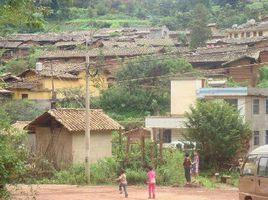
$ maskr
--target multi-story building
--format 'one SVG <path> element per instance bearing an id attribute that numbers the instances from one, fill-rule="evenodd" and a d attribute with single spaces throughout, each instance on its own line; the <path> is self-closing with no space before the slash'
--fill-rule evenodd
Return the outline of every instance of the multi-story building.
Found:
<path id="1" fill-rule="evenodd" d="M 201 88 L 197 91 L 198 97 L 204 99 L 208 100 L 215 99 L 221 99 L 225 100 L 236 107 L 239 111 L 244 120 L 248 123 L 252 131 L 252 138 L 250 142 L 250 150 L 251 150 L 261 145 L 268 144 L 268 89 L 250 88 L 242 87 L 237 88 Z"/>
<path id="2" fill-rule="evenodd" d="M 253 19 L 248 21 L 247 23 L 239 25 L 239 26 L 234 24 L 232 28 L 227 30 L 226 33 L 228 38 L 235 38 L 239 39 L 244 38 L 254 38 L 259 37 L 268 36 L 268 16 L 266 16 L 262 18 L 261 22 L 257 22 L 254 20 Z"/>
<path id="3" fill-rule="evenodd" d="M 221 87 L 215 88 L 205 86 L 205 80 L 199 79 L 190 79 L 186 80 L 171 80 L 171 114 L 168 116 L 151 116 L 146 118 L 145 123 L 145 127 L 151 129 L 152 135 L 156 134 L 163 133 L 163 138 L 165 143 L 168 143 L 182 139 L 183 141 L 183 129 L 185 129 L 185 118 L 184 116 L 185 112 L 189 111 L 190 106 L 195 106 L 196 101 L 199 99 L 211 100 L 216 99 L 220 99 L 225 100 L 236 107 L 239 111 L 244 120 L 248 123 L 252 131 L 252 138 L 250 142 L 250 150 L 251 150 L 261 145 L 268 144 L 268 89 L 250 88 L 245 87 L 231 88 L 225 88 Z"/>

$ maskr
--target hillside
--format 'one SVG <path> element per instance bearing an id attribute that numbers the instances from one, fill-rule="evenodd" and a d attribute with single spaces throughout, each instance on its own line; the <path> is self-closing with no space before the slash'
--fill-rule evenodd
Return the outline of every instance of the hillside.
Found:
<path id="1" fill-rule="evenodd" d="M 205 5 L 207 9 L 209 22 L 218 24 L 222 28 L 230 27 L 234 24 L 241 24 L 252 18 L 256 19 L 268 13 L 268 0 L 249 1 L 249 0 L 240 1 L 236 0 L 179 0 L 175 1 L 169 0 L 93 0 L 86 1 L 78 0 L 42 0 L 37 1 L 27 0 L 20 1 L 14 0 L 9 10 L 3 6 L 1 12 L 6 21 L 0 22 L 1 32 L 21 32 L 25 33 L 30 32 L 53 32 L 83 30 L 116 27 L 121 27 L 146 25 L 159 26 L 165 25 L 171 30 L 177 30 L 186 29 L 191 27 L 194 19 L 193 10 L 197 3 L 201 3 Z M 7 5 L 11 4 L 9 1 L 1 0 L 0 5 Z M 20 20 L 25 18 L 25 24 L 21 24 Z M 14 19 L 14 13 L 18 13 L 16 19 Z M 14 12 L 14 7 L 18 11 Z"/>

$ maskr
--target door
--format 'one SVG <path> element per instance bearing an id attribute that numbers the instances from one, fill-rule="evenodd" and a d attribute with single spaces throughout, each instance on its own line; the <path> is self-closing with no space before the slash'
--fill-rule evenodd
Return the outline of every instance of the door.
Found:
<path id="1" fill-rule="evenodd" d="M 257 155 L 250 155 L 246 160 L 246 161 L 243 167 L 240 178 L 239 189 L 240 193 L 245 194 L 250 194 L 254 195 L 255 191 L 255 183 L 256 167 Z"/>
<path id="2" fill-rule="evenodd" d="M 256 179 L 256 196 L 257 196 L 256 200 L 268 200 L 268 156 L 266 157 L 261 157 L 258 164 L 258 167 Z"/>

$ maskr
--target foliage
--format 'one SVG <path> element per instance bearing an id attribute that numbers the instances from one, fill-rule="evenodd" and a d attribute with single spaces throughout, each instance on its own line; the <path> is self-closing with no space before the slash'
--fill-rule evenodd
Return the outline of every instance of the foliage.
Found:
<path id="1" fill-rule="evenodd" d="M 0 129 L 2 130 L 6 130 L 10 127 L 11 121 L 10 117 L 9 116 L 3 108 L 0 108 Z"/>
<path id="2" fill-rule="evenodd" d="M 152 113 L 165 112 L 169 107 L 169 80 L 170 76 L 175 75 L 179 76 L 180 74 L 193 71 L 192 67 L 189 63 L 182 59 L 166 58 L 160 60 L 153 56 L 144 56 L 146 57 L 141 57 L 127 63 L 123 67 L 116 75 L 118 84 L 103 92 L 102 96 L 100 98 L 100 105 L 105 111 L 123 114 L 126 113 L 136 113 L 141 116 Z"/>
<path id="3" fill-rule="evenodd" d="M 195 48 L 203 46 L 205 46 L 207 41 L 211 35 L 211 31 L 210 30 L 208 26 L 207 28 L 208 20 L 208 16 L 207 18 L 208 12 L 208 11 L 206 7 L 202 4 L 197 4 L 194 9 L 194 13 L 193 15 L 194 17 L 191 30 L 191 35 L 190 44 L 191 48 Z"/>
<path id="4" fill-rule="evenodd" d="M 64 184 L 81 185 L 86 184 L 86 182 L 85 169 L 83 165 L 75 165 L 65 170 L 59 171 L 55 171 L 52 177 L 54 177 L 49 179 L 46 178 L 39 181 L 36 182 L 40 184 L 42 184 L 46 183 L 47 184 Z"/>
<path id="5" fill-rule="evenodd" d="M 227 82 L 227 87 L 241 87 L 241 84 L 236 82 L 231 78 L 229 78 Z"/>
<path id="6" fill-rule="evenodd" d="M 186 125 L 187 129 L 186 134 L 186 138 L 192 141 L 196 141 L 198 146 L 200 149 L 200 154 L 207 168 L 219 168 L 223 166 L 223 163 L 227 163 L 232 161 L 234 159 L 238 152 L 241 152 L 244 143 L 249 140 L 250 134 L 250 130 L 243 120 L 238 111 L 234 107 L 223 101 L 201 101 L 197 103 L 196 108 L 191 107 L 189 112 L 186 113 L 187 120 Z"/>
<path id="7" fill-rule="evenodd" d="M 22 32 L 31 32 L 35 31 L 42 30 L 44 22 L 43 17 L 42 10 L 35 7 L 34 2 L 33 0 L 5 0 L 0 7 L 0 11 L 1 15 L 0 20 L 0 34 L 6 34 L 10 32 L 17 31 L 15 30 Z"/>
<path id="8" fill-rule="evenodd" d="M 267 88 L 268 86 L 268 66 L 263 66 L 260 70 L 260 80 L 258 84 L 258 87 L 263 88 Z"/>
<path id="9" fill-rule="evenodd" d="M 2 109 L 6 112 L 8 117 L 9 117 L 11 122 L 14 123 L 17 121 L 31 121 L 43 112 L 43 110 L 39 108 L 35 102 L 27 100 L 15 100 L 11 101 L 8 101 L 2 104 Z"/>
<path id="10" fill-rule="evenodd" d="M 1 150 L 0 159 L 0 199 L 4 195 L 6 195 L 5 190 L 5 185 L 9 183 L 13 184 L 18 182 L 18 181 L 25 172 L 26 168 L 26 162 L 27 152 L 24 147 L 21 143 L 22 139 L 21 140 L 21 135 L 17 134 L 12 129 L 12 135 L 3 133 L 3 130 L 1 130 L 0 139 L 0 152 Z"/>

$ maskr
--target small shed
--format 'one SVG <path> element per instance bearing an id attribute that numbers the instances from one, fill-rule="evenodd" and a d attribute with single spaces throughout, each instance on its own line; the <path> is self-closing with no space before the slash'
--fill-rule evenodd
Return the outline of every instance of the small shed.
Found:
<path id="1" fill-rule="evenodd" d="M 143 128 L 137 128 L 124 132 L 124 134 L 128 139 L 129 143 L 139 143 L 143 138 L 146 139 L 150 139 L 151 137 L 151 131 L 149 129 Z"/>
<path id="2" fill-rule="evenodd" d="M 31 122 L 25 129 L 32 129 L 34 128 L 36 136 L 36 154 L 43 156 L 54 163 L 57 168 L 64 168 L 74 164 L 83 163 L 85 159 L 85 109 L 53 109 L 46 112 Z M 112 131 L 119 131 L 124 128 L 118 123 L 105 114 L 102 110 L 96 109 L 91 111 L 90 126 L 91 133 L 90 138 L 90 151 L 91 155 L 90 159 L 91 163 L 97 162 L 98 160 L 112 155 Z"/>

